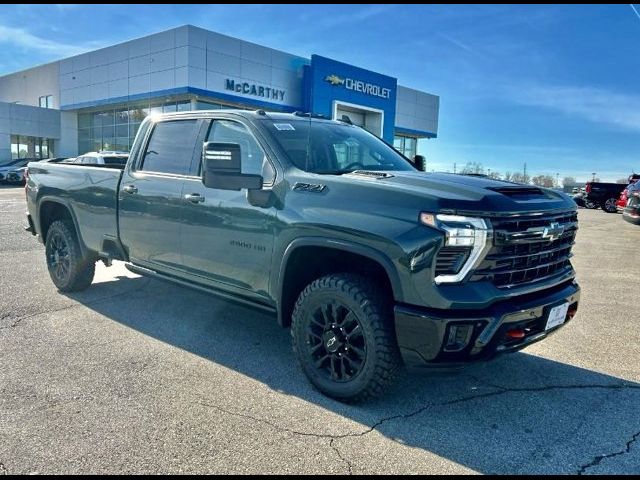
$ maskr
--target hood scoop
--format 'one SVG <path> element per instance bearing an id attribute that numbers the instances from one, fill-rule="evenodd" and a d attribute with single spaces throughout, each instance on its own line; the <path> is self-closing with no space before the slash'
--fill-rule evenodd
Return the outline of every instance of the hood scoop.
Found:
<path id="1" fill-rule="evenodd" d="M 349 175 L 355 175 L 362 176 L 373 179 L 379 179 L 390 178 L 395 176 L 387 172 L 377 171 L 358 170 L 354 170 L 354 171 L 349 173 Z"/>
<path id="2" fill-rule="evenodd" d="M 495 192 L 500 193 L 516 200 L 525 200 L 537 198 L 546 198 L 547 196 L 544 191 L 537 187 L 521 186 L 508 186 L 502 187 L 487 187 L 487 189 Z"/>

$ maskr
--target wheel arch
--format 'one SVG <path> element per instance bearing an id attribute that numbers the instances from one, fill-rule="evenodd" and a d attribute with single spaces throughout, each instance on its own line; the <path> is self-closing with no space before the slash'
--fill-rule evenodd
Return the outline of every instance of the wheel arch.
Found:
<path id="1" fill-rule="evenodd" d="M 393 299 L 400 301 L 403 297 L 401 283 L 396 269 L 390 258 L 383 253 L 372 248 L 355 242 L 317 237 L 304 237 L 292 241 L 285 250 L 281 261 L 277 279 L 276 298 L 279 324 L 284 327 L 289 327 L 294 304 L 299 294 L 306 285 L 316 278 L 325 274 L 342 272 L 363 273 L 375 276 L 388 290 Z M 315 255 L 309 259 L 304 259 L 305 255 Z"/>
<path id="2" fill-rule="evenodd" d="M 89 251 L 82 237 L 79 227 L 77 219 L 70 205 L 66 200 L 55 197 L 43 197 L 38 203 L 38 224 L 37 228 L 40 233 L 43 243 L 46 243 L 46 238 L 49 226 L 56 220 L 68 219 L 72 222 L 82 254 L 87 255 Z"/>

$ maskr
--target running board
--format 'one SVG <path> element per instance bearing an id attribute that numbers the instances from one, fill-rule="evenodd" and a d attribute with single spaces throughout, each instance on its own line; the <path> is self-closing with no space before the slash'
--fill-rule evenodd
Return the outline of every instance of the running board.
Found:
<path id="1" fill-rule="evenodd" d="M 125 266 L 130 272 L 137 274 L 176 284 L 206 293 L 211 294 L 223 299 L 246 306 L 264 311 L 272 314 L 276 314 L 276 309 L 273 307 L 225 292 L 214 288 L 180 279 L 176 277 L 163 274 L 159 272 L 127 262 Z"/>

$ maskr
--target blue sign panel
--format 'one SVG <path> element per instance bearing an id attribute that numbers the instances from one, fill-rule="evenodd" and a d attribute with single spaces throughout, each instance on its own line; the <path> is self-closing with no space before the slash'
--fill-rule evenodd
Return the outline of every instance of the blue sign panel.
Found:
<path id="1" fill-rule="evenodd" d="M 312 55 L 311 64 L 305 67 L 304 90 L 305 109 L 310 112 L 321 114 L 331 117 L 333 113 L 334 101 L 380 110 L 384 112 L 383 125 L 383 138 L 389 143 L 393 142 L 396 105 L 397 79 L 317 55 Z"/>

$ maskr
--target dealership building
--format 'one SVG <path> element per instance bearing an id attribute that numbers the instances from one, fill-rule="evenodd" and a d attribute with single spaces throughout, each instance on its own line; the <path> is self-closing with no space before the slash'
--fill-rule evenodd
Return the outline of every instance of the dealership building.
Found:
<path id="1" fill-rule="evenodd" d="M 0 77 L 0 165 L 12 159 L 78 155 L 89 151 L 129 149 L 141 122 L 147 114 L 202 109 L 235 108 L 287 112 L 310 112 L 340 119 L 346 114 L 351 121 L 381 137 L 409 157 L 416 153 L 418 140 L 437 137 L 439 96 L 398 85 L 396 78 L 316 55 L 304 58 L 193 26 L 187 25 Z"/>

